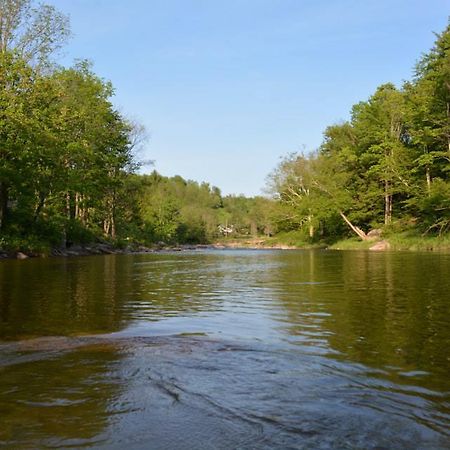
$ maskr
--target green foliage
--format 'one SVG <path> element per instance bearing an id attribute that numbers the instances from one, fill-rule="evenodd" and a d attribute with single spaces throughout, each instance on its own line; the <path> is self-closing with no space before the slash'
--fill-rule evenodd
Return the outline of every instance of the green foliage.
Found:
<path id="1" fill-rule="evenodd" d="M 219 237 L 218 225 L 233 227 L 233 236 L 270 233 L 270 209 L 274 202 L 261 197 L 253 198 L 248 198 L 241 196 L 232 196 L 222 197 L 219 189 L 206 183 L 199 183 L 177 176 L 169 178 L 161 175 L 155 171 L 149 175 L 133 175 L 128 177 L 124 186 L 128 201 L 128 207 L 125 211 L 125 216 L 135 225 L 134 230 L 128 227 L 128 233 L 136 240 L 140 240 L 147 243 L 160 242 L 171 244 L 190 244 L 207 243 Z"/>
<path id="2" fill-rule="evenodd" d="M 0 249 L 7 252 L 15 252 L 20 251 L 28 254 L 46 256 L 50 253 L 51 246 L 46 240 L 39 236 L 33 234 L 29 234 L 26 236 L 19 236 L 15 234 L 2 234 L 0 237 Z"/>
<path id="3" fill-rule="evenodd" d="M 410 210 L 415 211 L 415 216 L 421 217 L 422 220 L 417 224 L 417 228 L 425 233 L 434 232 L 440 235 L 450 230 L 450 183 L 439 178 L 435 178 L 428 193 L 422 196 L 414 197 L 408 200 L 407 204 Z"/>
<path id="4" fill-rule="evenodd" d="M 346 236 L 350 231 L 364 240 L 369 229 L 383 227 L 387 230 L 413 226 L 418 232 L 443 235 L 450 227 L 450 117 L 450 25 L 437 38 L 435 46 L 419 63 L 414 80 L 398 89 L 390 83 L 380 86 L 368 100 L 354 105 L 350 122 L 331 126 L 326 129 L 321 147 L 310 155 L 296 154 L 286 157 L 271 176 L 271 188 L 279 203 L 274 217 L 280 230 L 286 231 L 299 229 L 306 233 L 309 228 L 310 241 L 317 239 L 335 239 Z"/>
<path id="5" fill-rule="evenodd" d="M 307 247 L 311 244 L 308 235 L 304 230 L 300 229 L 301 230 L 282 231 L 278 232 L 275 236 L 268 241 L 269 244 L 276 245 L 284 245 L 294 247 L 300 247 L 302 248 Z"/>
<path id="6" fill-rule="evenodd" d="M 18 235 L 26 235 L 36 232 L 52 245 L 60 245 L 73 240 L 77 242 L 86 241 L 101 230 L 107 235 L 115 237 L 117 220 L 121 213 L 117 198 L 132 161 L 130 134 L 132 130 L 129 124 L 113 108 L 109 100 L 112 90 L 111 86 L 92 73 L 89 66 L 83 63 L 69 69 L 60 69 L 50 74 L 44 75 L 33 69 L 19 56 L 8 52 L 0 53 L 0 231 L 7 233 L 13 231 Z"/>

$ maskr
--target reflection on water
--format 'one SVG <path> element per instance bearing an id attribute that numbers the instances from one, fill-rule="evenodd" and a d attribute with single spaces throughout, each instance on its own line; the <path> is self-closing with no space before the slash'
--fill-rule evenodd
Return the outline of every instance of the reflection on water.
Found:
<path id="1" fill-rule="evenodd" d="M 60 350 L 57 355 L 25 353 L 21 352 L 20 357 L 9 361 L 8 365 L 1 366 L 0 377 L 1 382 L 0 407 L 1 426 L 0 431 L 0 445 L 16 448 L 24 446 L 28 448 L 44 447 L 57 448 L 72 445 L 78 447 L 85 444 L 96 445 L 102 442 L 98 437 L 108 425 L 110 419 L 108 411 L 111 403 L 119 394 L 122 385 L 109 376 L 119 364 L 119 359 L 113 348 L 107 345 L 85 346 L 76 352 L 64 352 Z"/>
<path id="2" fill-rule="evenodd" d="M 187 253 L 0 262 L 0 372 L 0 445 L 13 447 L 202 448 L 450 448 L 450 254 L 428 254 L 312 251 L 206 251 Z"/>

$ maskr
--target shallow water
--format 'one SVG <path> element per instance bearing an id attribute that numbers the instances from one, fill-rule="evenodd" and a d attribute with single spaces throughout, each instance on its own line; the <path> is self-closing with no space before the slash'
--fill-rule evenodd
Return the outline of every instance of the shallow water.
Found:
<path id="1" fill-rule="evenodd" d="M 450 449 L 450 254 L 305 251 L 243 251 L 235 250 L 0 262 L 0 446 L 16 448 L 110 448 L 203 449 L 220 448 L 345 449 Z"/>

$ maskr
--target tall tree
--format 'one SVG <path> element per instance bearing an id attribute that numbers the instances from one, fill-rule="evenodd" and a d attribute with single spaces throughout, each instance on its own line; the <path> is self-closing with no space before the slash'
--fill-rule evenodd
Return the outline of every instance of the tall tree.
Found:
<path id="1" fill-rule="evenodd" d="M 70 25 L 68 17 L 58 11 L 52 5 L 41 3 L 35 6 L 33 0 L 0 0 L 0 50 L 3 54 L 7 51 L 15 51 L 26 61 L 37 67 L 42 68 L 50 64 L 50 57 L 63 47 L 70 35 Z"/>
<path id="2" fill-rule="evenodd" d="M 442 232 L 450 227 L 450 214 L 449 203 L 450 183 L 448 178 L 450 171 L 450 23 L 443 32 L 436 35 L 436 42 L 432 49 L 422 57 L 416 68 L 414 81 L 406 85 L 408 96 L 407 123 L 411 146 L 416 152 L 416 164 L 415 173 L 421 177 L 417 181 L 417 193 L 407 202 L 414 213 L 420 217 L 420 222 L 429 230 L 436 229 Z"/>
<path id="3" fill-rule="evenodd" d="M 404 109 L 405 97 L 402 91 L 396 89 L 394 85 L 389 83 L 379 87 L 367 102 L 362 102 L 354 106 L 352 114 L 352 123 L 358 143 L 358 156 L 365 169 L 367 176 L 378 182 L 383 192 L 379 194 L 384 198 L 384 225 L 390 225 L 392 221 L 394 204 L 394 196 L 407 192 L 410 186 L 408 179 L 408 174 L 410 161 L 409 154 L 404 144 L 406 139 L 405 128 Z"/>
<path id="4" fill-rule="evenodd" d="M 30 177 L 30 165 L 27 160 L 31 151 L 32 141 L 36 138 L 33 134 L 35 127 L 32 123 L 33 119 L 33 105 L 35 76 L 32 69 L 20 58 L 16 57 L 10 53 L 6 52 L 0 54 L 0 229 L 4 229 L 8 215 L 10 194 L 12 190 L 19 190 L 23 181 Z"/>

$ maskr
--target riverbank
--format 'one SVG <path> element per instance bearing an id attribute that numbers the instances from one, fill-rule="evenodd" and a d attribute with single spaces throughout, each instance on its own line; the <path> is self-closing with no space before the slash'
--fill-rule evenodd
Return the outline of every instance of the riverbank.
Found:
<path id="1" fill-rule="evenodd" d="M 291 250 L 300 249 L 304 250 L 315 249 L 342 250 L 403 251 L 450 251 L 450 236 L 424 236 L 405 232 L 393 234 L 391 233 L 381 234 L 372 239 L 363 241 L 355 237 L 344 239 L 334 242 L 329 242 L 321 241 L 313 243 L 305 241 L 301 234 L 291 232 L 285 233 L 270 237 L 232 239 L 223 239 L 215 244 L 215 248 L 276 249 Z"/>
<path id="2" fill-rule="evenodd" d="M 73 244 L 67 247 L 51 247 L 48 243 L 31 239 L 14 240 L 0 239 L 0 259 L 25 259 L 37 257 L 67 257 L 97 255 L 118 254 L 153 253 L 169 251 L 183 251 L 209 249 L 263 249 L 286 250 L 325 248 L 325 243 L 312 244 L 298 240 L 296 232 L 269 237 L 250 237 L 222 238 L 209 243 L 199 244 L 169 244 L 162 242 L 150 244 L 144 244 L 133 242 L 123 242 L 103 241 L 85 244 Z"/>
<path id="3" fill-rule="evenodd" d="M 214 246 L 217 248 L 225 248 L 236 249 L 240 248 L 245 249 L 274 249 L 278 250 L 319 249 L 324 249 L 329 246 L 324 242 L 309 242 L 304 239 L 304 234 L 297 231 L 291 231 L 289 232 L 281 232 L 273 236 L 248 236 L 232 238 L 230 237 L 220 239 L 215 241 Z"/>
<path id="4" fill-rule="evenodd" d="M 180 251 L 196 250 L 212 248 L 222 248 L 219 246 L 202 244 L 194 245 L 174 245 L 156 244 L 152 246 L 137 245 L 119 246 L 108 243 L 96 243 L 85 245 L 74 245 L 67 248 L 55 248 L 45 251 L 29 249 L 4 250 L 0 248 L 0 259 L 17 259 L 22 260 L 30 258 L 65 257 L 90 256 L 95 255 L 122 254 L 134 254 L 157 253 L 171 251 Z"/>
<path id="5" fill-rule="evenodd" d="M 303 248 L 298 246 L 274 242 L 269 239 L 265 238 L 246 238 L 242 239 L 222 240 L 216 241 L 213 245 L 213 247 L 219 249 L 270 249 L 289 250 L 293 250 Z"/>
<path id="6" fill-rule="evenodd" d="M 450 236 L 424 236 L 405 233 L 400 233 L 398 234 L 389 234 L 386 236 L 375 241 L 362 241 L 356 238 L 351 238 L 339 241 L 327 247 L 331 250 L 381 250 L 404 251 L 450 251 Z M 385 248 L 373 248 L 381 243 L 382 243 Z"/>
<path id="7" fill-rule="evenodd" d="M 332 243 L 321 242 L 311 243 L 296 239 L 296 236 L 291 233 L 272 237 L 240 238 L 232 239 L 228 238 L 219 240 L 209 244 L 179 245 L 171 245 L 160 243 L 147 246 L 138 244 L 120 245 L 105 242 L 80 245 L 73 245 L 67 248 L 59 248 L 21 247 L 14 249 L 0 249 L 0 259 L 16 259 L 20 260 L 37 257 L 69 257 L 116 254 L 135 254 L 198 250 L 213 249 L 298 250 L 324 249 L 333 250 L 414 251 L 450 251 L 450 236 L 433 237 L 403 234 L 393 234 L 372 240 L 362 241 L 353 237 Z"/>

